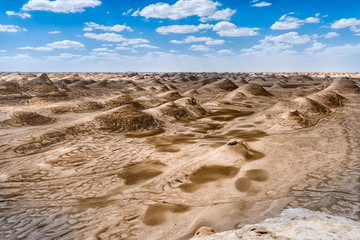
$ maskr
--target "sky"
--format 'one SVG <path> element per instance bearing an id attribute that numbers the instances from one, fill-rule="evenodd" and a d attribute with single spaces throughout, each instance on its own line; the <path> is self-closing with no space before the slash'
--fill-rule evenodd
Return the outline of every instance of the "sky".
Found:
<path id="1" fill-rule="evenodd" d="M 2 0 L 0 4 L 0 71 L 9 72 L 120 72 L 132 71 L 143 72 L 322 72 L 360 72 L 360 0 L 216 0 L 43 0 Z"/>

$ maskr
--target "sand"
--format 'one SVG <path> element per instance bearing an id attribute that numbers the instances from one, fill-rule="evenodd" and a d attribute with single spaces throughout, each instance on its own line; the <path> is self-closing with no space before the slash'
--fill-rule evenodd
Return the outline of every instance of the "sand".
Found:
<path id="1" fill-rule="evenodd" d="M 360 221 L 359 187 L 360 123 L 359 75 L 334 73 L 95 73 L 1 73 L 0 78 L 0 208 L 0 238 L 6 239 L 190 239 L 197 232 L 205 235 L 241 228 L 279 215 L 285 208 L 305 208 Z"/>

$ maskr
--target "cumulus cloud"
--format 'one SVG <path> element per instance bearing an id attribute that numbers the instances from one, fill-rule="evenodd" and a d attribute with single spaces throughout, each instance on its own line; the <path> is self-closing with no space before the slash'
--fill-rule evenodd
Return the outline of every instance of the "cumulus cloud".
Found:
<path id="1" fill-rule="evenodd" d="M 47 56 L 46 59 L 52 61 L 59 61 L 63 60 L 68 59 L 78 58 L 82 56 L 80 55 L 65 53 L 61 53 L 60 55 L 56 56 Z"/>
<path id="2" fill-rule="evenodd" d="M 132 28 L 125 25 L 119 25 L 117 24 L 113 26 L 106 26 L 102 25 L 92 22 L 87 22 L 85 23 L 86 27 L 82 29 L 85 31 L 87 31 L 100 30 L 114 32 L 121 32 L 125 30 L 127 30 L 131 32 L 133 31 Z"/>
<path id="3" fill-rule="evenodd" d="M 224 21 L 216 24 L 213 28 L 213 30 L 217 32 L 217 34 L 218 34 L 223 37 L 232 37 L 249 36 L 253 36 L 258 35 L 258 32 L 257 31 L 261 29 L 257 28 L 239 27 L 238 27 L 234 24 L 229 22 Z"/>
<path id="4" fill-rule="evenodd" d="M 62 32 L 58 31 L 51 31 L 47 33 L 51 34 L 60 34 Z"/>
<path id="5" fill-rule="evenodd" d="M 12 33 L 20 31 L 22 28 L 18 26 L 14 25 L 4 25 L 0 24 L 0 32 L 14 32 Z M 26 31 L 25 29 L 22 30 Z"/>
<path id="6" fill-rule="evenodd" d="M 143 9 L 141 11 L 137 11 L 132 14 L 134 16 L 140 15 L 146 18 L 155 18 L 177 20 L 193 16 L 198 16 L 200 19 L 200 21 L 217 20 L 228 20 L 236 11 L 228 8 L 224 9 L 218 10 L 218 7 L 222 5 L 219 2 L 210 0 L 179 0 L 171 5 L 161 2 L 147 6 Z"/>
<path id="7" fill-rule="evenodd" d="M 66 40 L 62 40 L 64 41 L 58 41 L 51 43 L 47 44 L 46 46 L 54 49 L 80 49 L 84 47 L 84 44 L 81 43 L 76 41 Z"/>
<path id="8" fill-rule="evenodd" d="M 314 42 L 312 46 L 305 49 L 306 52 L 311 53 L 315 51 L 321 50 L 322 49 L 326 47 L 326 44 L 325 44 L 318 42 Z"/>
<path id="9" fill-rule="evenodd" d="M 219 39 L 214 39 L 210 37 L 202 37 L 188 36 L 184 40 L 178 41 L 180 40 L 172 40 L 169 42 L 176 44 L 188 43 L 199 42 L 205 42 L 206 45 L 221 45 L 225 43 L 225 40 Z"/>
<path id="10" fill-rule="evenodd" d="M 122 46 L 132 45 L 139 44 L 146 44 L 150 42 L 146 39 L 140 38 L 125 38 L 124 36 L 114 33 L 105 33 L 101 34 L 91 33 L 85 33 L 84 36 L 85 37 L 98 40 L 99 41 L 116 42 L 121 43 Z"/>
<path id="11" fill-rule="evenodd" d="M 6 11 L 6 14 L 9 16 L 17 16 L 23 18 L 21 19 L 31 18 L 31 15 L 27 13 L 17 13 L 13 11 Z"/>
<path id="12" fill-rule="evenodd" d="M 273 4 L 265 1 L 259 2 L 258 0 L 256 1 L 251 1 L 256 4 L 251 5 L 254 7 L 265 7 L 270 6 Z"/>
<path id="13" fill-rule="evenodd" d="M 322 36 L 325 38 L 329 38 L 327 39 L 335 37 L 340 36 L 338 33 L 334 32 L 330 32 Z"/>
<path id="14" fill-rule="evenodd" d="M 282 16 L 281 17 L 279 20 L 274 23 L 271 27 L 272 30 L 285 30 L 296 29 L 305 24 L 306 23 L 319 23 L 320 21 L 319 14 L 316 14 L 315 17 L 309 17 L 304 20 L 291 16 L 288 15 L 293 13 L 289 13 Z"/>
<path id="15" fill-rule="evenodd" d="M 252 48 L 248 49 L 243 49 L 242 52 L 245 55 L 263 55 L 270 54 L 274 55 L 277 54 L 284 53 L 284 49 L 288 55 L 290 53 L 295 53 L 292 51 L 287 50 L 291 48 L 295 45 L 304 44 L 305 44 L 311 41 L 310 37 L 307 35 L 300 35 L 296 32 L 291 32 L 283 34 L 276 36 L 267 36 L 262 40 L 259 41 L 259 44 L 253 46 Z"/>
<path id="16" fill-rule="evenodd" d="M 188 33 L 192 33 L 197 32 L 203 29 L 209 29 L 213 28 L 213 25 L 207 24 L 201 24 L 197 26 L 195 25 L 175 25 L 163 26 L 156 29 L 156 33 L 157 32 L 164 35 L 171 33 L 183 33 L 181 34 Z"/>
<path id="17" fill-rule="evenodd" d="M 97 6 L 101 5 L 102 2 L 99 0 L 75 0 L 77 1 L 71 0 L 29 0 L 24 6 L 23 4 L 22 10 L 28 11 L 32 11 L 36 10 L 41 11 L 49 11 L 57 13 L 72 13 L 81 12 L 85 11 L 85 8 L 91 7 L 93 8 Z"/>
<path id="18" fill-rule="evenodd" d="M 355 18 L 351 18 L 347 19 L 343 18 L 343 19 L 338 20 L 334 22 L 331 26 L 331 28 L 336 29 L 344 28 L 349 27 L 356 26 L 360 25 L 360 20 L 359 20 Z"/>
<path id="19" fill-rule="evenodd" d="M 338 29 L 350 27 L 350 30 L 356 34 L 354 35 L 360 35 L 360 28 L 358 27 L 360 24 L 360 20 L 359 20 L 355 18 L 351 18 L 347 19 L 343 18 L 343 19 L 338 20 L 334 22 L 331 26 L 331 28 L 336 29 Z"/>
<path id="20" fill-rule="evenodd" d="M 199 51 L 206 52 L 210 50 L 210 48 L 204 45 L 192 45 L 189 49 L 193 51 Z"/>
<path id="21" fill-rule="evenodd" d="M 224 55 L 234 55 L 234 52 L 231 50 L 227 49 L 223 49 L 216 52 L 219 54 Z"/>

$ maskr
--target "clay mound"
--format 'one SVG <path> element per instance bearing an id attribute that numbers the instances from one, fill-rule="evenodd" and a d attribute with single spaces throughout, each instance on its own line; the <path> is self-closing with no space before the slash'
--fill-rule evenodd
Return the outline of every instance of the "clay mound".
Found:
<path id="1" fill-rule="evenodd" d="M 153 129 L 157 128 L 158 124 L 156 120 L 149 114 L 142 112 L 136 108 L 132 106 L 124 106 L 119 108 L 118 108 L 111 112 L 97 117 L 96 116 L 95 121 L 98 125 L 98 129 L 102 131 L 111 132 L 134 131 L 138 131 L 148 129 Z"/>
<path id="2" fill-rule="evenodd" d="M 330 108 L 335 108 L 343 106 L 343 102 L 347 99 L 334 91 L 326 90 L 314 94 L 310 96 L 313 99 L 321 103 Z"/>
<path id="3" fill-rule="evenodd" d="M 134 101 L 132 97 L 128 95 L 121 95 L 105 102 L 104 104 L 107 109 L 111 109 L 126 105 L 130 105 L 139 110 L 143 110 L 146 108 L 143 106 L 138 102 Z"/>
<path id="4" fill-rule="evenodd" d="M 173 86 L 175 85 L 169 84 L 168 83 L 167 87 L 172 90 L 177 90 L 177 87 Z"/>
<path id="5" fill-rule="evenodd" d="M 188 91 L 182 94 L 185 96 L 191 96 L 198 95 L 200 94 L 196 91 L 198 90 L 193 89 Z"/>
<path id="6" fill-rule="evenodd" d="M 360 89 L 353 80 L 352 80 L 348 78 L 337 78 L 339 79 L 335 79 L 328 88 L 329 90 L 333 90 L 338 92 L 341 94 L 349 94 L 353 93 L 360 94 Z"/>
<path id="7" fill-rule="evenodd" d="M 87 90 L 89 89 L 88 85 L 91 85 L 87 82 L 89 81 L 81 80 L 80 81 L 76 81 L 68 85 L 69 88 L 72 89 L 80 89 Z"/>
<path id="8" fill-rule="evenodd" d="M 208 84 L 216 82 L 218 79 L 216 78 L 207 78 L 209 79 L 205 79 L 201 81 L 201 85 L 204 86 Z"/>
<path id="9" fill-rule="evenodd" d="M 54 119 L 49 117 L 44 116 L 33 112 L 22 111 L 16 112 L 14 112 L 10 119 L 5 121 L 5 123 L 11 126 L 36 126 L 41 125 L 48 124 L 54 121 Z"/>
<path id="10" fill-rule="evenodd" d="M 289 121 L 291 122 L 295 122 L 301 127 L 305 128 L 311 126 L 315 124 L 317 120 L 309 118 L 304 112 L 297 110 L 293 110 L 295 111 L 290 111 L 285 113 L 285 115 L 284 119 Z"/>
<path id="11" fill-rule="evenodd" d="M 184 107 L 191 116 L 196 118 L 200 118 L 205 116 L 208 112 L 199 104 L 195 98 L 183 98 L 176 101 L 174 102 L 178 105 Z"/>
<path id="12" fill-rule="evenodd" d="M 22 92 L 20 86 L 17 82 L 11 81 L 7 82 L 5 81 L 1 81 L 0 84 L 0 95 L 5 95 L 18 94 L 22 94 Z"/>
<path id="13" fill-rule="evenodd" d="M 243 78 L 238 79 L 240 80 L 236 80 L 236 83 L 242 85 L 248 84 L 248 82 Z"/>
<path id="14" fill-rule="evenodd" d="M 224 79 L 226 80 L 222 80 L 217 83 L 216 82 L 217 87 L 218 87 L 223 90 L 226 91 L 232 91 L 238 88 L 239 87 L 230 80 L 228 79 Z"/>
<path id="15" fill-rule="evenodd" d="M 91 112 L 100 110 L 105 108 L 106 107 L 102 104 L 94 101 L 89 101 L 78 104 L 78 105 L 74 110 L 74 112 Z"/>
<path id="16" fill-rule="evenodd" d="M 330 112 L 330 111 L 327 107 L 320 103 L 316 101 L 309 98 L 301 97 L 299 97 L 295 99 L 292 101 L 296 103 L 299 105 L 300 109 L 307 111 L 305 112 L 317 113 L 326 114 Z"/>
<path id="17" fill-rule="evenodd" d="M 23 90 L 31 93 L 38 94 L 56 93 L 60 91 L 59 90 L 49 78 L 47 75 L 47 74 L 44 73 L 39 77 L 26 82 L 20 85 Z"/>
<path id="18" fill-rule="evenodd" d="M 167 101 L 174 101 L 183 97 L 176 91 L 168 91 L 157 95 L 157 97 Z"/>
<path id="19" fill-rule="evenodd" d="M 261 85 L 253 83 L 251 83 L 240 87 L 241 91 L 247 94 L 247 93 L 256 96 L 273 96 L 273 95 L 263 88 Z"/>
<path id="20" fill-rule="evenodd" d="M 170 104 L 168 104 L 163 108 L 161 110 L 162 113 L 167 116 L 174 117 L 174 118 L 179 120 L 180 119 L 184 119 L 189 117 L 189 115 L 185 108 L 181 107 L 177 105 L 173 102 Z"/>
<path id="21" fill-rule="evenodd" d="M 162 93 L 170 91 L 171 89 L 165 85 L 163 85 L 158 88 L 158 92 L 161 92 Z"/>
<path id="22" fill-rule="evenodd" d="M 241 89 L 239 88 L 235 90 L 226 95 L 224 98 L 225 101 L 240 101 L 246 98 L 245 94 L 240 91 Z"/>

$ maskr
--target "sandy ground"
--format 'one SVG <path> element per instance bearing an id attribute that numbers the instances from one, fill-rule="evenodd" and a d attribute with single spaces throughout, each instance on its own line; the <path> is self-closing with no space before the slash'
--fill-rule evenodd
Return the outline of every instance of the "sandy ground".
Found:
<path id="1" fill-rule="evenodd" d="M 46 75 L 32 74 L 2 74 L 0 84 L 0 239 L 190 239 L 201 226 L 210 226 L 217 232 L 234 229 L 277 215 L 286 208 L 302 207 L 360 221 L 359 191 L 360 187 L 360 121 L 360 102 L 357 75 L 343 77 L 338 74 L 262 74 L 248 73 L 126 74 L 55 73 Z"/>

